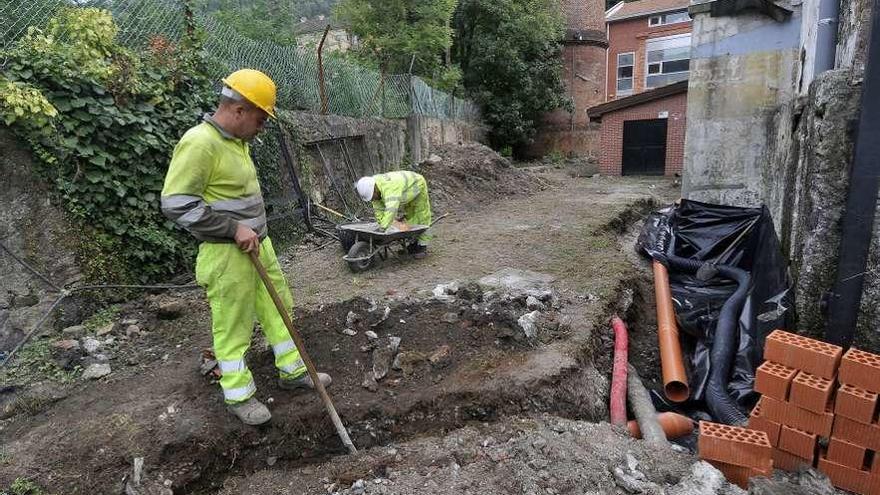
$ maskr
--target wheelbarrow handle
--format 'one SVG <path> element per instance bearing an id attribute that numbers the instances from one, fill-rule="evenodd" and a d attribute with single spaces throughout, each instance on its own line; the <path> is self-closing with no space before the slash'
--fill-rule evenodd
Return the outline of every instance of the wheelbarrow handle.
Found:
<path id="1" fill-rule="evenodd" d="M 449 213 L 445 213 L 431 222 L 431 223 L 429 226 L 429 228 L 434 226 L 435 224 L 439 222 L 451 214 Z"/>

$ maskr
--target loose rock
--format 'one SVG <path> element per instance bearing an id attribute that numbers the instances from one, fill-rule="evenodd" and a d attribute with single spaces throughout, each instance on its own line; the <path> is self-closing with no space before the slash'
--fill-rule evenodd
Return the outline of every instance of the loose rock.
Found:
<path id="1" fill-rule="evenodd" d="M 96 330 L 96 335 L 98 336 L 102 336 L 106 335 L 110 333 L 114 330 L 115 326 L 115 323 L 111 322 L 100 327 Z"/>
<path id="2" fill-rule="evenodd" d="M 84 334 L 86 330 L 85 325 L 75 325 L 63 329 L 62 332 L 63 335 L 69 337 L 76 337 Z"/>
<path id="3" fill-rule="evenodd" d="M 366 484 L 363 479 L 359 479 L 353 483 L 351 487 L 351 493 L 354 495 L 363 495 L 366 490 Z"/>
<path id="4" fill-rule="evenodd" d="M 528 338 L 535 338 L 537 335 L 537 327 L 536 323 L 540 314 L 537 310 L 522 316 L 518 319 L 518 323 Z"/>
<path id="5" fill-rule="evenodd" d="M 358 332 L 349 328 L 344 328 L 346 329 L 342 330 L 342 333 L 348 336 L 352 336 L 357 335 Z"/>
<path id="6" fill-rule="evenodd" d="M 132 324 L 127 326 L 125 332 L 127 337 L 131 338 L 139 336 L 141 334 L 141 330 L 139 326 L 135 324 Z"/>
<path id="7" fill-rule="evenodd" d="M 91 337 L 87 337 L 82 343 L 82 347 L 87 353 L 91 355 L 97 352 L 101 348 L 101 344 L 98 340 Z"/>
<path id="8" fill-rule="evenodd" d="M 428 361 L 433 365 L 439 367 L 444 367 L 451 363 L 451 350 L 449 345 L 443 345 L 438 348 L 428 357 Z"/>
<path id="9" fill-rule="evenodd" d="M 378 384 L 374 376 L 374 372 L 366 372 L 363 381 L 361 385 L 368 390 L 372 392 L 378 392 Z"/>
<path id="10" fill-rule="evenodd" d="M 455 323 L 459 321 L 459 314 L 456 312 L 447 312 L 441 317 L 441 321 L 448 323 Z"/>
<path id="11" fill-rule="evenodd" d="M 83 373 L 82 378 L 85 379 L 98 379 L 105 376 L 111 374 L 111 368 L 109 364 L 102 363 L 100 364 L 93 364 L 87 367 Z"/>
<path id="12" fill-rule="evenodd" d="M 67 340 L 60 340 L 53 343 L 52 346 L 58 349 L 65 350 L 77 349 L 80 347 L 80 343 L 76 340 L 69 339 Z"/>
<path id="13" fill-rule="evenodd" d="M 39 304 L 39 297 L 34 294 L 28 294 L 26 295 L 17 295 L 12 298 L 11 303 L 12 308 L 18 308 L 31 307 Z"/>
<path id="14" fill-rule="evenodd" d="M 526 300 L 526 305 L 529 310 L 544 310 L 544 305 L 539 299 L 534 296 L 528 296 Z"/>
<path id="15" fill-rule="evenodd" d="M 356 323 L 360 321 L 361 318 L 354 312 L 353 311 L 349 311 L 346 318 L 346 325 L 349 329 L 350 328 L 354 327 Z"/>
<path id="16" fill-rule="evenodd" d="M 380 380 L 386 376 L 398 351 L 400 342 L 400 338 L 396 337 L 389 337 L 382 341 L 380 346 L 373 350 L 372 359 L 372 364 L 373 376 L 376 381 Z"/>
<path id="17" fill-rule="evenodd" d="M 427 159 L 424 161 L 432 165 L 437 165 L 441 163 L 443 161 L 441 157 L 436 154 L 432 153 L 431 153 Z"/>
<path id="18" fill-rule="evenodd" d="M 165 301 L 167 302 L 160 303 L 157 310 L 157 316 L 163 320 L 172 320 L 180 317 L 184 309 L 184 305 L 179 301 Z"/>
<path id="19" fill-rule="evenodd" d="M 376 332 L 369 330 L 371 331 L 366 331 L 365 334 L 369 339 L 373 340 L 378 339 L 378 334 L 377 336 Z"/>

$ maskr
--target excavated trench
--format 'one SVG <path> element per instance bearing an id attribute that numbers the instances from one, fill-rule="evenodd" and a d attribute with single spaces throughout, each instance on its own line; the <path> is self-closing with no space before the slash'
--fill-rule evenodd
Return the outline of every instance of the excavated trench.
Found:
<path id="1" fill-rule="evenodd" d="M 607 380 L 595 369 L 610 370 L 610 358 L 596 350 L 607 343 L 596 338 L 577 345 L 577 359 L 549 374 L 533 368 L 536 355 L 549 348 L 570 345 L 575 330 L 563 315 L 557 298 L 545 301 L 536 339 L 527 338 L 516 320 L 528 311 L 524 297 L 500 297 L 484 302 L 481 291 L 474 285 L 461 288 L 453 302 L 407 300 L 391 307 L 386 319 L 384 307 L 359 298 L 296 315 L 315 362 L 335 378 L 330 394 L 356 446 L 362 450 L 427 435 L 439 435 L 472 422 L 491 422 L 505 416 L 547 412 L 566 418 L 593 421 L 606 419 Z M 346 453 L 318 399 L 310 395 L 292 397 L 272 389 L 273 422 L 261 428 L 226 427 L 221 438 L 209 443 L 173 442 L 163 447 L 159 463 L 164 476 L 175 479 L 174 493 L 203 494 L 214 493 L 228 477 L 245 475 L 261 469 L 294 469 L 326 461 L 329 457 Z M 401 339 L 395 363 L 370 391 L 364 377 L 373 374 L 374 362 L 388 345 L 390 336 Z M 264 351 L 250 358 L 255 376 L 273 375 L 272 352 Z M 367 473 L 338 473 L 338 483 L 365 477 Z M 346 327 L 358 332 L 352 336 L 340 332 Z M 369 329 L 379 336 L 371 340 L 366 334 Z"/>
<path id="2" fill-rule="evenodd" d="M 427 436 L 438 436 L 475 422 L 493 422 L 509 416 L 547 413 L 564 418 L 589 421 L 606 421 L 613 341 L 607 318 L 621 312 L 630 328 L 630 361 L 638 367 L 649 387 L 659 380 L 652 288 L 648 276 L 630 273 L 616 284 L 616 294 L 598 303 L 557 287 L 550 295 L 544 295 L 535 337 L 527 338 L 518 320 L 531 311 L 524 296 L 500 291 L 489 293 L 475 284 L 462 285 L 453 297 L 392 299 L 375 302 L 359 298 L 296 313 L 295 320 L 314 362 L 335 379 L 329 393 L 354 443 L 361 450 Z M 272 351 L 263 343 L 256 343 L 247 357 L 258 387 L 258 397 L 272 409 L 273 421 L 262 427 L 245 427 L 225 412 L 215 383 L 191 371 L 154 366 L 155 376 L 136 373 L 78 397 L 48 415 L 20 446 L 43 445 L 38 432 L 57 435 L 47 452 L 40 454 L 51 474 L 66 493 L 112 492 L 131 475 L 132 457 L 145 457 L 144 477 L 179 494 L 215 494 L 226 482 L 264 469 L 281 470 L 308 469 L 335 456 L 347 455 L 316 393 L 293 395 L 276 387 Z M 57 414 L 73 415 L 84 408 L 103 412 L 101 416 L 87 415 L 70 433 L 58 432 L 53 421 Z M 631 208 L 604 229 L 621 236 L 651 203 Z M 178 338 L 198 327 L 189 322 L 155 333 L 155 338 Z M 333 472 L 333 481 L 343 485 L 368 476 L 370 472 Z M 186 366 L 192 353 L 185 345 L 168 359 Z M 386 352 L 393 338 L 400 338 L 395 360 Z M 387 365 L 387 373 L 373 383 L 378 356 L 380 376 Z M 71 464 L 70 457 L 83 459 Z"/>

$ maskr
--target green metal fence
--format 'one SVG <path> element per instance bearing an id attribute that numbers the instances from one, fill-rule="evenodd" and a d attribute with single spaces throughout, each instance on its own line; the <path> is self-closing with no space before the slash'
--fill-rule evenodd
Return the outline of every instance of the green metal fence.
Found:
<path id="1" fill-rule="evenodd" d="M 420 78 L 409 75 L 382 75 L 377 72 L 337 58 L 324 56 L 324 74 L 328 113 L 351 116 L 379 116 L 389 118 L 403 118 L 413 113 L 437 118 L 477 121 L 480 113 L 474 104 L 433 88 Z M 220 64 L 218 78 L 235 69 L 244 67 L 257 68 L 267 73 L 279 84 L 279 107 L 318 112 L 322 109 L 319 86 L 319 66 L 316 51 L 254 40 L 243 36 L 205 12 L 193 12 L 193 21 L 206 35 L 204 47 L 208 55 Z M 7 49 L 32 26 L 42 27 L 61 7 L 97 7 L 109 10 L 120 29 L 119 40 L 134 49 L 143 48 L 152 36 L 160 35 L 172 41 L 179 40 L 183 33 L 187 9 L 181 0 L 0 0 L 0 49 Z"/>

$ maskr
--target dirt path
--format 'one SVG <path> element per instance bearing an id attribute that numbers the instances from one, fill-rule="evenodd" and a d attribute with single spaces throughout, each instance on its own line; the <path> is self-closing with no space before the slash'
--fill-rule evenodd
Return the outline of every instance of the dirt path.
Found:
<path id="1" fill-rule="evenodd" d="M 476 210 L 459 212 L 436 227 L 436 242 L 426 261 L 393 258 L 377 269 L 355 276 L 348 271 L 336 246 L 305 254 L 287 254 L 283 263 L 293 284 L 298 323 L 314 360 L 335 377 L 331 395 L 356 444 L 363 449 L 427 435 L 439 435 L 474 422 L 495 422 L 507 417 L 550 412 L 557 416 L 596 421 L 604 419 L 609 365 L 608 340 L 593 333 L 594 323 L 601 323 L 635 271 L 620 247 L 618 231 L 652 200 L 666 203 L 677 196 L 669 180 L 613 178 L 569 179 L 551 172 L 547 178 L 558 185 L 535 194 L 496 201 Z M 211 493 L 260 471 L 309 473 L 315 483 L 326 477 L 342 483 L 348 478 L 311 467 L 343 453 L 317 399 L 312 395 L 290 396 L 273 384 L 271 351 L 259 341 L 249 355 L 261 399 L 269 403 L 274 418 L 266 428 L 249 428 L 238 423 L 225 412 L 216 387 L 197 372 L 198 355 L 210 342 L 210 318 L 200 293 L 178 297 L 185 309 L 179 319 L 159 320 L 151 303 L 133 304 L 122 317 L 137 317 L 149 331 L 145 335 L 116 343 L 113 374 L 96 382 L 79 382 L 57 402 L 25 403 L 23 413 L 0 423 L 0 489 L 19 479 L 29 479 L 57 493 L 118 493 L 135 457 L 144 458 L 146 483 L 175 493 Z M 524 339 L 516 318 L 528 311 L 523 300 L 506 299 L 490 302 L 461 296 L 448 303 L 414 297 L 442 282 L 473 280 L 503 268 L 531 270 L 552 275 L 559 304 L 545 313 L 554 325 L 535 339 Z M 401 353 L 410 361 L 388 375 L 374 392 L 361 386 L 378 346 L 365 335 L 377 313 L 369 313 L 370 298 L 391 308 L 391 317 L 374 327 L 382 342 L 393 335 L 401 338 Z M 355 336 L 342 335 L 349 311 L 362 316 Z M 249 493 L 282 493 L 274 490 Z"/>
<path id="2" fill-rule="evenodd" d="M 391 291 L 404 294 L 454 280 L 475 279 L 507 267 L 536 271 L 556 276 L 561 286 L 587 297 L 606 297 L 620 279 L 616 277 L 628 264 L 617 248 L 616 233 L 601 228 L 635 205 L 646 200 L 669 202 L 677 198 L 678 191 L 668 179 L 607 177 L 587 178 L 568 178 L 553 170 L 541 174 L 556 185 L 530 196 L 512 198 L 492 203 L 477 211 L 449 211 L 451 216 L 434 226 L 435 241 L 428 258 L 422 261 L 395 257 L 362 274 L 352 274 L 341 259 L 342 253 L 337 244 L 283 261 L 298 305 L 307 307 L 363 295 L 382 296 Z M 436 216 L 447 212 L 437 211 Z"/>

